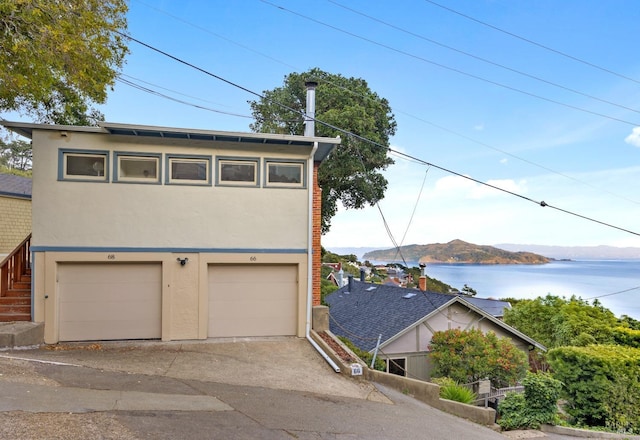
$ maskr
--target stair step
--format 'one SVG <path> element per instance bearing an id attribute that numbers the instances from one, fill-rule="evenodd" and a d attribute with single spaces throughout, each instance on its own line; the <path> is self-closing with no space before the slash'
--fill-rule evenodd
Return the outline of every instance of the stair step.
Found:
<path id="1" fill-rule="evenodd" d="M 26 314 L 31 314 L 31 306 L 29 305 L 0 305 L 0 313 L 5 313 Z"/>
<path id="2" fill-rule="evenodd" d="M 19 281 L 15 281 L 12 288 L 15 289 L 31 289 L 31 282 Z"/>
<path id="3" fill-rule="evenodd" d="M 7 296 L 5 297 L 0 297 L 0 306 L 5 305 L 30 305 L 31 303 L 31 298 L 22 296 L 23 297 Z"/>
<path id="4" fill-rule="evenodd" d="M 30 298 L 31 296 L 31 290 L 29 289 L 8 289 L 5 296 L 8 297 L 15 297 Z"/>
<path id="5" fill-rule="evenodd" d="M 0 322 L 4 322 L 25 321 L 31 321 L 31 315 L 29 314 L 17 313 L 4 313 L 0 312 Z"/>

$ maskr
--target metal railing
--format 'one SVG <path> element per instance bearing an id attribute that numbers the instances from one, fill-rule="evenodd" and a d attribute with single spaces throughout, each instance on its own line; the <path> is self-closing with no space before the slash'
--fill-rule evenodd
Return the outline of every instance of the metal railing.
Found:
<path id="1" fill-rule="evenodd" d="M 31 256 L 30 249 L 31 233 L 11 253 L 0 262 L 0 297 L 6 296 L 7 292 L 13 288 L 15 283 L 22 281 L 23 277 L 30 275 L 31 265 Z"/>

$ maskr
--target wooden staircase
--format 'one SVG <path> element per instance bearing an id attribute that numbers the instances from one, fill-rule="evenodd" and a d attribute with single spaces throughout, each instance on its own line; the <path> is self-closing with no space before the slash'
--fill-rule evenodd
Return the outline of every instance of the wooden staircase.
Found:
<path id="1" fill-rule="evenodd" d="M 19 246 L 0 263 L 0 322 L 31 321 L 31 262 L 30 245 L 31 235 L 29 235 Z"/>

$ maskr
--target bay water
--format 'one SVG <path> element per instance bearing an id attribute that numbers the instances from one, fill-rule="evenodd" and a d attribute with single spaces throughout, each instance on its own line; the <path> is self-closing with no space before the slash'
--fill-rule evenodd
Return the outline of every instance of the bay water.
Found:
<path id="1" fill-rule="evenodd" d="M 531 299 L 549 294 L 568 298 L 574 295 L 591 302 L 596 298 L 617 316 L 625 315 L 640 320 L 640 260 L 580 260 L 558 261 L 540 265 L 528 265 L 430 264 L 426 265 L 426 274 L 461 290 L 465 284 L 475 290 L 479 298 L 504 298 Z M 417 262 L 411 262 L 409 266 L 418 266 Z"/>

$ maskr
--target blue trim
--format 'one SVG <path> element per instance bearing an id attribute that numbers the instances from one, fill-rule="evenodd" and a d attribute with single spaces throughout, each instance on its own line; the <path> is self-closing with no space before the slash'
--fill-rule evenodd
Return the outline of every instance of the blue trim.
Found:
<path id="1" fill-rule="evenodd" d="M 161 253 L 241 253 L 246 254 L 250 253 L 265 254 L 302 254 L 307 253 L 307 249 L 297 249 L 293 248 L 285 249 L 268 249 L 246 248 L 163 248 L 141 247 L 94 247 L 72 246 L 31 246 L 32 253 L 35 252 L 133 252 L 148 253 L 152 252 Z"/>
<path id="2" fill-rule="evenodd" d="M 115 183 L 140 184 L 162 184 L 161 178 L 162 176 L 162 154 L 158 153 L 143 153 L 123 151 L 113 151 L 113 177 L 112 182 Z M 130 158 L 137 159 L 135 158 L 146 159 L 157 159 L 157 170 L 156 168 L 157 178 L 153 180 L 149 179 L 146 180 L 142 179 L 129 179 L 124 176 L 123 180 L 119 180 L 119 175 L 120 171 L 119 164 L 119 158 L 122 157 Z"/>
<path id="3" fill-rule="evenodd" d="M 14 193 L 10 192 L 0 191 L 0 196 L 6 196 L 14 198 L 24 199 L 27 200 L 31 200 L 32 198 L 32 196 L 27 194 L 22 194 Z"/>
<path id="4" fill-rule="evenodd" d="M 110 183 L 110 171 L 109 169 L 110 163 L 109 159 L 110 151 L 106 150 L 96 150 L 76 149 L 58 148 L 58 181 L 90 182 L 97 183 Z M 105 178 L 101 180 L 97 179 L 91 179 L 80 176 L 75 177 L 73 176 L 65 176 L 65 153 L 80 155 L 78 156 L 85 155 L 104 156 L 105 162 L 104 176 Z"/>
<path id="5" fill-rule="evenodd" d="M 167 153 L 165 156 L 165 185 L 199 186 L 212 186 L 212 163 L 213 159 L 211 155 L 200 155 L 178 154 Z M 181 181 L 180 179 L 171 179 L 171 159 L 184 159 L 206 161 L 207 163 L 207 167 L 206 180 L 202 181 L 190 180 Z"/>
<path id="6" fill-rule="evenodd" d="M 260 164 L 261 160 L 260 157 L 250 157 L 220 156 L 216 156 L 215 162 L 216 170 L 216 174 L 215 185 L 218 186 L 230 187 L 259 188 L 261 183 L 260 178 Z M 252 163 L 255 165 L 255 182 L 229 181 L 221 181 L 220 176 L 221 178 L 220 162 L 228 161 Z"/>

